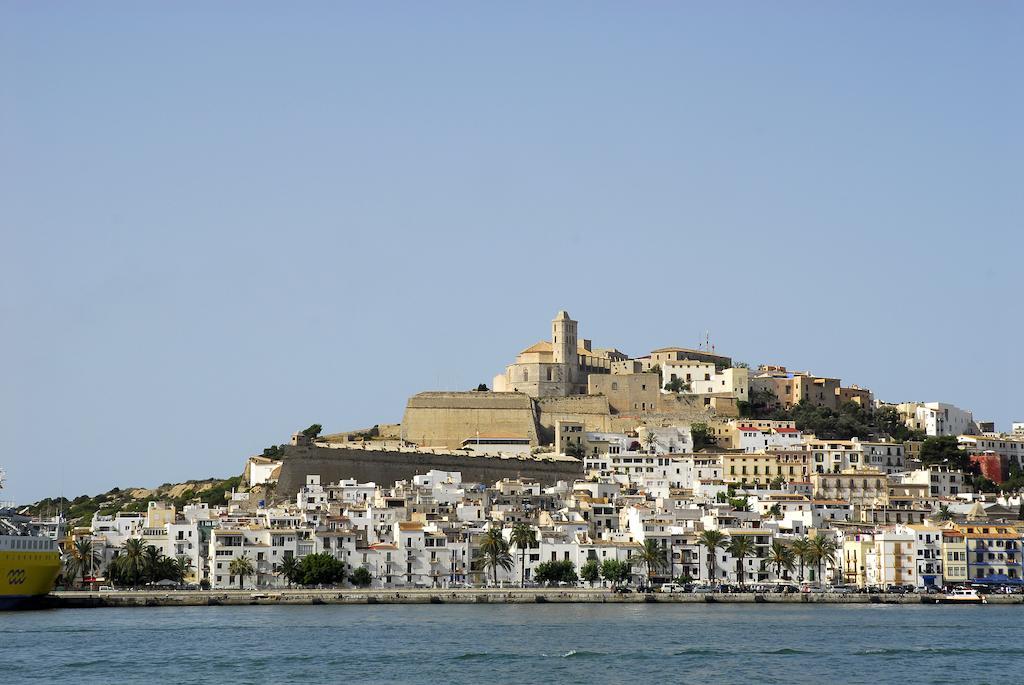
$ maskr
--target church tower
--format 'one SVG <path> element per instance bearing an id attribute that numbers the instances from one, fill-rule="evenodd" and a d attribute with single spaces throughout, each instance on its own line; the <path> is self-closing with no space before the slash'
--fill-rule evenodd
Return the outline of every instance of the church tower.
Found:
<path id="1" fill-rule="evenodd" d="M 578 382 L 577 326 L 577 322 L 571 319 L 566 311 L 561 310 L 552 322 L 552 333 L 553 361 L 557 364 L 565 364 L 565 375 L 564 379 L 567 383 L 567 391 L 571 393 L 571 386 Z"/>

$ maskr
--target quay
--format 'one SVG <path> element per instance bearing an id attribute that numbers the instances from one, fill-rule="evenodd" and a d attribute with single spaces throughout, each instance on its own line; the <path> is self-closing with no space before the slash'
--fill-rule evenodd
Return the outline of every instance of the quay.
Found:
<path id="1" fill-rule="evenodd" d="M 43 605 L 49 608 L 75 608 L 185 606 L 416 604 L 489 604 L 576 603 L 701 603 L 816 604 L 928 604 L 927 596 L 913 594 L 765 593 L 615 593 L 605 589 L 585 589 L 577 588 L 439 589 L 389 590 L 333 589 L 218 590 L 196 591 L 58 591 L 47 596 Z M 988 604 L 1024 604 L 1024 595 L 987 595 Z"/>

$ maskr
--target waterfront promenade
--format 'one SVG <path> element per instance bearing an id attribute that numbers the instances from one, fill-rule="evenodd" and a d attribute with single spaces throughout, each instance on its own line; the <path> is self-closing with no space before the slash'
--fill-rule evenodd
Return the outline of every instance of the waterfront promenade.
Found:
<path id="1" fill-rule="evenodd" d="M 204 591 L 113 591 L 97 592 L 65 591 L 55 592 L 47 597 L 46 604 L 56 608 L 187 606 L 289 605 L 432 604 L 622 603 L 701 603 L 816 604 L 896 604 L 915 605 L 930 602 L 930 597 L 916 594 L 750 593 L 614 593 L 606 589 L 563 588 L 453 589 L 439 589 L 387 590 L 329 589 L 220 590 Z M 1024 595 L 988 595 L 988 604 L 1011 604 L 1024 605 Z"/>

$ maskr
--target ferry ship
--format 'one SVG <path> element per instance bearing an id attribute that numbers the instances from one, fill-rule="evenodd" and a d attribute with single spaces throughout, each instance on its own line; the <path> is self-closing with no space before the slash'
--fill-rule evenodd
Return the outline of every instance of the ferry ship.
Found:
<path id="1" fill-rule="evenodd" d="M 49 538 L 31 534 L 28 517 L 18 515 L 11 509 L 5 509 L 0 504 L 0 610 L 15 608 L 29 604 L 52 591 L 61 567 L 61 559 L 57 544 Z M 0 490 L 3 486 L 3 473 L 0 469 Z"/>

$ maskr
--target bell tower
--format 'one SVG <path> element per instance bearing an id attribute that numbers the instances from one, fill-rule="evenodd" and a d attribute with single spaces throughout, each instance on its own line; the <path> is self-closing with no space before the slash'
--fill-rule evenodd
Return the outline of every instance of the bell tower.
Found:
<path id="1" fill-rule="evenodd" d="M 576 383 L 578 379 L 577 328 L 577 322 L 571 319 L 566 311 L 562 310 L 556 316 L 552 322 L 552 332 L 553 362 L 565 365 L 565 380 L 570 384 Z M 571 388 L 566 387 L 567 392 L 571 393 Z"/>

